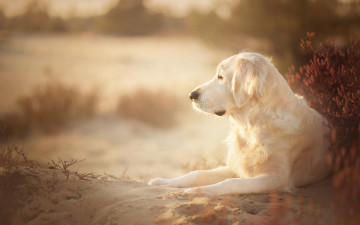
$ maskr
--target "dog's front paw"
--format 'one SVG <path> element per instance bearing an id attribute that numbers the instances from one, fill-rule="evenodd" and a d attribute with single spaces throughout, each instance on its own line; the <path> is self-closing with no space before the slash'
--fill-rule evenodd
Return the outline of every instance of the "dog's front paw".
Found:
<path id="1" fill-rule="evenodd" d="M 186 187 L 182 181 L 178 179 L 171 179 L 157 178 L 153 178 L 155 179 L 151 179 L 148 183 L 148 185 L 166 186 L 168 187 L 177 188 L 181 188 Z"/>
<path id="2" fill-rule="evenodd" d="M 148 185 L 152 185 L 152 186 L 156 185 L 159 186 L 163 185 L 167 185 L 169 184 L 168 179 L 160 178 L 153 178 L 155 179 L 151 179 L 148 183 Z"/>

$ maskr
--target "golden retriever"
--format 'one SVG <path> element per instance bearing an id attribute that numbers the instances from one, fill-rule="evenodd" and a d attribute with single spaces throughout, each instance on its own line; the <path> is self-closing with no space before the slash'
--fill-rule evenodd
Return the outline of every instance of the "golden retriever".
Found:
<path id="1" fill-rule="evenodd" d="M 329 171 L 326 161 L 326 154 L 330 143 L 329 138 L 329 125 L 325 118 L 313 109 L 309 107 L 302 97 L 294 94 L 283 77 L 269 60 L 259 53 L 244 52 L 225 59 L 218 65 L 216 75 L 209 81 L 195 88 L 189 95 L 195 108 L 203 112 L 215 114 L 219 116 L 229 115 L 232 125 L 232 129 L 227 140 L 229 148 L 225 166 L 210 170 L 198 170 L 177 178 L 169 179 L 158 178 L 150 180 L 149 185 L 166 185 L 172 187 L 188 187 L 184 192 L 195 193 L 202 193 L 210 195 L 218 195 L 236 193 L 242 194 L 253 193 L 263 193 L 275 191 L 292 191 L 296 187 L 313 183 L 327 176 Z"/>

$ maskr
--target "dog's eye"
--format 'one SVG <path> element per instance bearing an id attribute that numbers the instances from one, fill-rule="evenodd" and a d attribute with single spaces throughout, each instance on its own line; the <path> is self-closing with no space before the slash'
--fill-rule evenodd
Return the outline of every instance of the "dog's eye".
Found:
<path id="1" fill-rule="evenodd" d="M 220 80 L 224 79 L 223 78 L 223 76 L 219 75 L 216 77 Z"/>

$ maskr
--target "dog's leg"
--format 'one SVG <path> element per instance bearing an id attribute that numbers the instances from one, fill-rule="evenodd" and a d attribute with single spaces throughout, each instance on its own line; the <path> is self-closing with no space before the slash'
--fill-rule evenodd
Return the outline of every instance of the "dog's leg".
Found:
<path id="1" fill-rule="evenodd" d="M 171 187 L 193 187 L 212 184 L 216 183 L 235 176 L 231 170 L 226 166 L 222 167 L 220 167 L 215 169 L 209 170 L 201 170 L 193 171 L 185 175 L 175 178 L 171 179 L 157 178 L 150 180 L 148 184 L 151 185 L 165 185 Z"/>
<path id="2" fill-rule="evenodd" d="M 288 188 L 287 179 L 278 177 L 280 176 L 261 175 L 261 176 L 250 178 L 231 178 L 220 182 L 215 184 L 205 186 L 190 188 L 186 189 L 185 192 L 190 193 L 201 193 L 209 195 L 237 194 L 263 193 L 274 191 L 289 191 Z"/>

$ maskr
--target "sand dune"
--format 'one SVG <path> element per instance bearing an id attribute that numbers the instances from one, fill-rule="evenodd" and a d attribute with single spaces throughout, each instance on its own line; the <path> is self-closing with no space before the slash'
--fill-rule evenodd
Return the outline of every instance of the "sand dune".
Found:
<path id="1" fill-rule="evenodd" d="M 178 189 L 163 187 L 151 187 L 141 182 L 122 180 L 109 175 L 97 176 L 92 174 L 81 179 L 75 174 L 70 175 L 68 181 L 64 172 L 54 169 L 20 168 L 7 175 L 2 169 L 1 182 L 1 191 L 6 198 L 1 200 L 2 220 L 7 224 L 27 224 L 32 225 L 63 224 L 90 224 L 94 225 L 113 224 L 252 224 L 283 224 L 289 221 L 301 221 L 301 224 L 334 224 L 334 215 L 330 208 L 330 204 L 332 192 L 330 179 L 310 186 L 298 189 L 294 194 L 279 193 L 275 195 L 266 194 L 246 195 L 229 195 L 213 197 L 184 194 L 182 189 Z M 5 212 L 10 206 L 15 206 L 16 211 Z"/>

